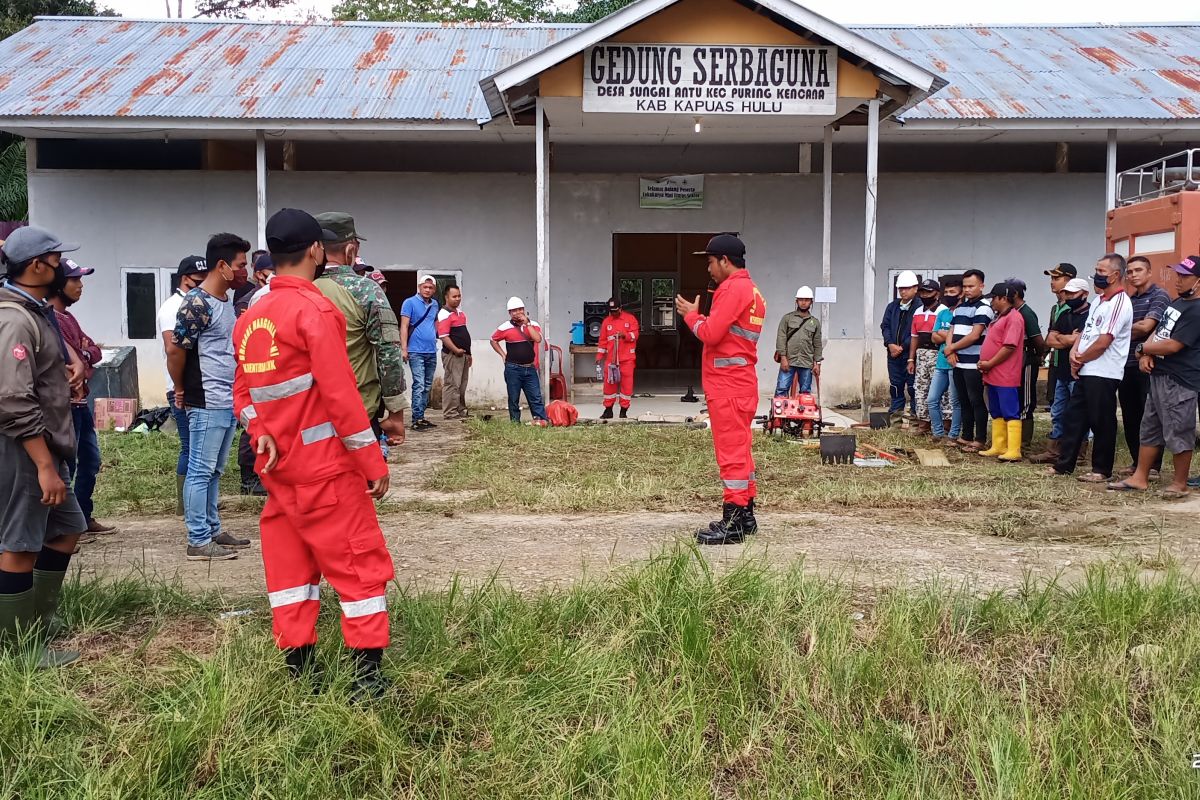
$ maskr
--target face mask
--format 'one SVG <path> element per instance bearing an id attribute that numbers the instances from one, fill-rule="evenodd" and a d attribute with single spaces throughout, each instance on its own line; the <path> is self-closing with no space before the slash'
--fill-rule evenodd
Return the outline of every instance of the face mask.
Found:
<path id="1" fill-rule="evenodd" d="M 1192 288 L 1186 291 L 1181 291 L 1178 295 L 1179 298 L 1185 299 L 1189 299 L 1195 295 L 1199 286 L 1200 288 L 1200 282 L 1198 282 L 1193 284 Z"/>
<path id="2" fill-rule="evenodd" d="M 1072 299 L 1068 299 L 1064 302 L 1068 307 L 1073 310 L 1078 310 L 1086 302 L 1086 298 L 1076 298 Z"/>
<path id="3" fill-rule="evenodd" d="M 67 280 L 63 266 L 61 264 L 54 268 L 54 276 L 49 284 L 49 288 L 51 295 L 60 293 L 66 286 Z"/>
<path id="4" fill-rule="evenodd" d="M 1097 273 L 1093 277 L 1094 286 L 1100 291 L 1109 287 L 1110 283 L 1108 276 Z"/>
<path id="5" fill-rule="evenodd" d="M 959 304 L 961 297 L 957 295 L 948 295 L 941 298 L 944 305 L 951 309 L 955 308 Z"/>
<path id="6" fill-rule="evenodd" d="M 933 308 L 938 302 L 938 298 L 936 294 L 934 296 L 926 298 L 921 298 L 923 304 L 925 308 Z"/>
<path id="7" fill-rule="evenodd" d="M 314 280 L 321 278 L 326 271 L 328 261 L 324 249 L 322 249 L 322 255 L 321 260 L 318 264 L 314 276 Z"/>
<path id="8" fill-rule="evenodd" d="M 233 278 L 230 282 L 230 286 L 235 290 L 239 290 L 247 285 L 249 281 L 248 271 L 244 268 L 239 269 L 232 269 Z"/>

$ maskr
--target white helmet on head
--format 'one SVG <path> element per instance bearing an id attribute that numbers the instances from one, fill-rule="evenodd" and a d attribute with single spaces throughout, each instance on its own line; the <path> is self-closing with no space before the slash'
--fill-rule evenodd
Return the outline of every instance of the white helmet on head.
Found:
<path id="1" fill-rule="evenodd" d="M 814 299 L 814 294 L 813 289 L 806 285 L 799 288 L 796 294 L 796 299 Z"/>
<path id="2" fill-rule="evenodd" d="M 899 275 L 896 282 L 897 288 L 905 288 L 916 287 L 919 283 L 917 276 L 912 270 L 904 270 Z"/>
<path id="3" fill-rule="evenodd" d="M 510 311 L 525 307 L 524 301 L 518 297 L 514 296 L 509 298 L 507 305 L 507 310 Z"/>

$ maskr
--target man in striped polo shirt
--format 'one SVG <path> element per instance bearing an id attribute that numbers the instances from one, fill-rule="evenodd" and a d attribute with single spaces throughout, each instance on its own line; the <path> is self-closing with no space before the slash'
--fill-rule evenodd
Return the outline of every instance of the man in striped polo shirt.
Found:
<path id="1" fill-rule="evenodd" d="M 963 301 L 956 309 L 952 320 L 951 341 L 945 348 L 945 355 L 953 368 L 953 377 L 961 408 L 962 432 L 957 442 L 965 452 L 978 452 L 987 445 L 987 409 L 985 403 L 982 377 L 977 368 L 986 328 L 995 316 L 990 305 L 982 301 L 985 282 L 985 274 L 976 268 L 963 272 Z"/>
<path id="2" fill-rule="evenodd" d="M 1065 426 L 1059 459 L 1047 472 L 1052 475 L 1067 475 L 1072 472 L 1089 427 L 1093 433 L 1092 471 L 1078 478 L 1082 482 L 1107 483 L 1112 475 L 1117 433 L 1117 389 L 1124 375 L 1130 346 L 1133 316 L 1132 303 L 1124 288 L 1126 261 L 1121 255 L 1109 253 L 1099 260 L 1093 280 L 1098 296 L 1093 303 L 1080 337 L 1070 352 L 1071 373 L 1078 378 L 1064 415 Z"/>

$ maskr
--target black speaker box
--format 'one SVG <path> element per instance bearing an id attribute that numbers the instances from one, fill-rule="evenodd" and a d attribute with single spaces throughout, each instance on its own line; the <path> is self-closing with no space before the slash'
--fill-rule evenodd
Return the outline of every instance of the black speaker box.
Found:
<path id="1" fill-rule="evenodd" d="M 597 345 L 599 338 L 599 334 L 604 318 L 608 313 L 606 301 L 594 302 L 585 301 L 583 313 L 585 345 Z"/>

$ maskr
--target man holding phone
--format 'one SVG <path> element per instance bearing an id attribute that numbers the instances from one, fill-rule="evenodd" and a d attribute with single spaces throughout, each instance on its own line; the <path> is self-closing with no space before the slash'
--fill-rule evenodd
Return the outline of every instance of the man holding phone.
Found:
<path id="1" fill-rule="evenodd" d="M 544 425 L 548 423 L 541 391 L 538 369 L 538 347 L 543 339 L 540 325 L 527 317 L 524 301 L 517 297 L 511 297 L 507 304 L 510 319 L 498 327 L 491 337 L 491 346 L 504 362 L 504 373 L 508 396 L 509 417 L 512 422 L 521 422 L 520 396 L 523 391 L 536 425 Z M 504 349 L 500 345 L 501 341 L 505 343 Z"/>

